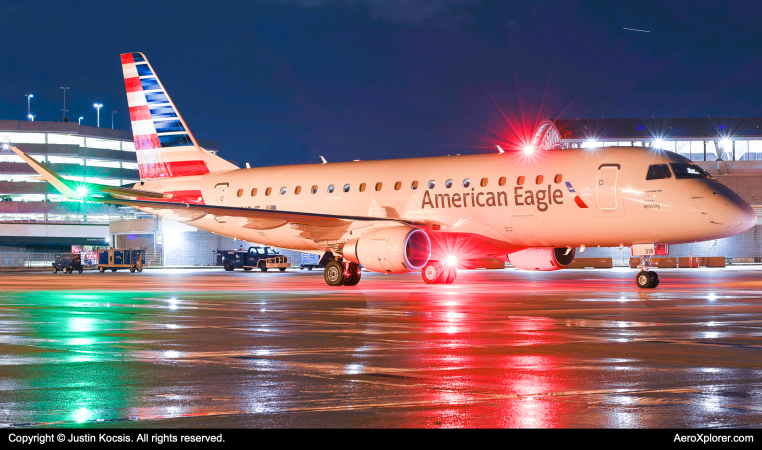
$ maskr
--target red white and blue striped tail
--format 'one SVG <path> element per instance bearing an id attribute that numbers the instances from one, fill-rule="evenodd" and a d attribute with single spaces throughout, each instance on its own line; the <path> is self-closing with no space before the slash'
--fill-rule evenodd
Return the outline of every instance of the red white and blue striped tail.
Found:
<path id="1" fill-rule="evenodd" d="M 200 147 L 149 63 L 142 53 L 120 54 L 125 83 L 140 176 L 141 179 L 149 179 L 199 175 L 220 171 L 233 170 L 237 167 Z"/>

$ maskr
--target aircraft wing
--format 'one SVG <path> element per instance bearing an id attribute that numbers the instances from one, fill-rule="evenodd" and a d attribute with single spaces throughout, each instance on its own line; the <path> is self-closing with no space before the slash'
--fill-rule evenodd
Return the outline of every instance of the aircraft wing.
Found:
<path id="1" fill-rule="evenodd" d="M 304 225 L 311 227 L 330 227 L 346 225 L 355 221 L 393 222 L 422 227 L 423 222 L 413 221 L 397 218 L 361 216 L 336 215 L 247 208 L 173 202 L 171 193 L 161 193 L 67 180 L 61 177 L 19 149 L 11 146 L 10 149 L 37 171 L 43 179 L 47 181 L 68 198 L 86 200 L 95 202 L 124 205 L 139 208 L 148 208 L 166 210 L 171 210 L 189 219 L 196 219 L 208 214 L 246 218 L 250 218 L 247 228 L 258 229 L 269 229 L 289 224 L 293 226 Z M 165 201 L 149 200 L 144 199 L 161 199 Z"/>

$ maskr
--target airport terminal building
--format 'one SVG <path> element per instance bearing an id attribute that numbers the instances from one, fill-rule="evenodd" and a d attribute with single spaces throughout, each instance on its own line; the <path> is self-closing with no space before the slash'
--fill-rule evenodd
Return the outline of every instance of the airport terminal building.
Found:
<path id="1" fill-rule="evenodd" d="M 9 150 L 0 150 L 0 265 L 9 265 L 9 254 L 38 254 L 77 251 L 88 253 L 107 246 L 122 248 L 144 248 L 151 264 L 174 265 L 208 265 L 213 263 L 215 249 L 231 249 L 253 245 L 143 213 L 130 207 L 79 202 L 66 199 L 47 183 L 36 179 L 36 172 Z M 584 120 L 560 120 L 556 122 L 562 148 L 586 148 L 610 146 L 654 147 L 676 152 L 694 161 L 737 193 L 762 214 L 762 119 L 588 119 Z M 12 143 L 67 179 L 117 186 L 139 181 L 135 148 L 130 131 L 81 126 L 74 122 L 0 121 L 0 143 Z M 739 235 L 719 240 L 671 246 L 670 256 L 724 256 L 729 263 L 762 262 L 761 224 Z M 617 249 L 589 248 L 580 256 L 612 258 L 615 265 L 626 265 L 630 255 L 629 248 Z M 200 140 L 201 145 L 215 154 L 220 150 L 219 142 Z M 301 254 L 297 252 L 284 252 L 298 264 Z"/>

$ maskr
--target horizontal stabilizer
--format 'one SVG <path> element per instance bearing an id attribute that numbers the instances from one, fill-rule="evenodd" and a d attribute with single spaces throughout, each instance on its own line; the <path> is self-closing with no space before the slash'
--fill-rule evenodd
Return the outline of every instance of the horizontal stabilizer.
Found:
<path id="1" fill-rule="evenodd" d="M 41 176 L 31 178 L 46 181 L 66 197 L 72 199 L 80 199 L 84 197 L 93 197 L 104 194 L 132 197 L 163 199 L 171 198 L 173 194 L 166 194 L 99 184 L 74 181 L 64 179 L 18 148 L 11 146 L 10 149 L 17 155 L 30 165 Z"/>

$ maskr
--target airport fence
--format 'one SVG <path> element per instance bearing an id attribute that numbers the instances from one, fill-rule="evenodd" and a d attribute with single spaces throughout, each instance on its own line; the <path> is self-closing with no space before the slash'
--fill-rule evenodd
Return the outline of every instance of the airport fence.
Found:
<path id="1" fill-rule="evenodd" d="M 31 252 L 0 252 L 0 268 L 51 267 L 55 259 L 55 253 Z M 161 252 L 150 252 L 146 251 L 146 265 L 152 266 L 157 265 L 161 265 Z M 87 267 L 96 266 L 98 262 L 97 255 L 83 254 L 83 266 Z"/>

